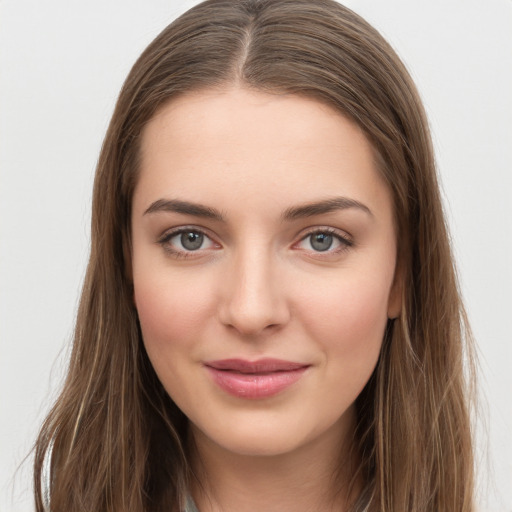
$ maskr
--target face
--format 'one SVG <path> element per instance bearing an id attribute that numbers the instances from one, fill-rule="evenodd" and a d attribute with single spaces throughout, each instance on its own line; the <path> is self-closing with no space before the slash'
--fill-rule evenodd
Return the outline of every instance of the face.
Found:
<path id="1" fill-rule="evenodd" d="M 273 95 L 234 89 L 191 93 L 169 103 L 147 124 L 142 137 L 140 177 L 134 194 L 132 224 L 134 296 L 147 353 L 164 388 L 189 419 L 194 434 L 221 449 L 245 455 L 282 454 L 329 439 L 338 441 L 353 428 L 353 405 L 376 365 L 387 320 L 398 313 L 399 295 L 395 281 L 396 245 L 391 196 L 376 168 L 373 150 L 359 128 L 340 114 L 321 103 L 293 95 Z"/>

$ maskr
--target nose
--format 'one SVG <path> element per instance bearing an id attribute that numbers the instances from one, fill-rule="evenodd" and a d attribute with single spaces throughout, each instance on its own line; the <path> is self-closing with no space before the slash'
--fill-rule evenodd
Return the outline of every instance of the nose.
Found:
<path id="1" fill-rule="evenodd" d="M 253 336 L 276 330 L 283 326 L 289 321 L 290 313 L 282 283 L 278 279 L 279 270 L 271 254 L 263 249 L 242 252 L 234 257 L 230 262 L 227 275 L 223 277 L 223 294 L 219 307 L 219 314 L 221 322 L 225 325 L 236 330 L 240 334 L 246 336 Z"/>

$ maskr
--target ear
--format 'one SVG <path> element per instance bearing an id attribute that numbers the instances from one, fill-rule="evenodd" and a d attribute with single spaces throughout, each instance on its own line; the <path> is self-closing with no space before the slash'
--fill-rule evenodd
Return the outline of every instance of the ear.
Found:
<path id="1" fill-rule="evenodd" d="M 388 298 L 388 304 L 387 315 L 389 319 L 394 319 L 400 316 L 401 311 L 403 302 L 404 282 L 404 277 L 403 266 L 397 263 L 397 267 L 396 267 L 393 281 Z"/>

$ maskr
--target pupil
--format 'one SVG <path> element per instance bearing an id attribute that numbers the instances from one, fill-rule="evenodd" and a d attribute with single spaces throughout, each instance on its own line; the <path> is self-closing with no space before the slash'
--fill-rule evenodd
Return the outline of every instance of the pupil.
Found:
<path id="1" fill-rule="evenodd" d="M 196 250 L 200 248 L 203 242 L 203 235 L 199 233 L 195 232 L 188 232 L 186 233 L 182 233 L 181 238 L 181 243 L 184 248 L 188 250 L 192 251 Z"/>
<path id="2" fill-rule="evenodd" d="M 331 246 L 333 241 L 333 236 L 328 234 L 322 233 L 318 233 L 313 235 L 312 234 L 311 245 L 315 251 L 324 251 L 328 250 Z"/>

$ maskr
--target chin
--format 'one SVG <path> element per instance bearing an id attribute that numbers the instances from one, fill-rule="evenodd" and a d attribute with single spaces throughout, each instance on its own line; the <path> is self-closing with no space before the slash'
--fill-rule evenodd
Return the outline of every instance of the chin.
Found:
<path id="1" fill-rule="evenodd" d="M 192 423 L 192 433 L 198 445 L 206 446 L 236 455 L 252 457 L 263 457 L 282 456 L 300 451 L 318 447 L 326 441 L 332 446 L 333 439 L 339 440 L 343 438 L 343 434 L 351 420 L 353 414 L 345 414 L 337 418 L 331 418 L 323 424 L 309 421 L 312 416 L 306 417 L 289 416 L 284 418 L 277 414 L 269 415 L 267 410 L 267 414 L 244 417 L 239 417 L 228 424 L 224 423 L 216 425 L 211 422 L 203 429 Z"/>
<path id="2" fill-rule="evenodd" d="M 303 440 L 291 437 L 285 432 L 265 432 L 252 430 L 252 431 L 242 430 L 238 429 L 230 429 L 222 435 L 216 435 L 214 434 L 210 436 L 206 433 L 195 434 L 194 436 L 198 442 L 212 444 L 221 450 L 235 455 L 251 457 L 268 457 L 284 455 L 295 451 L 303 444 Z"/>

